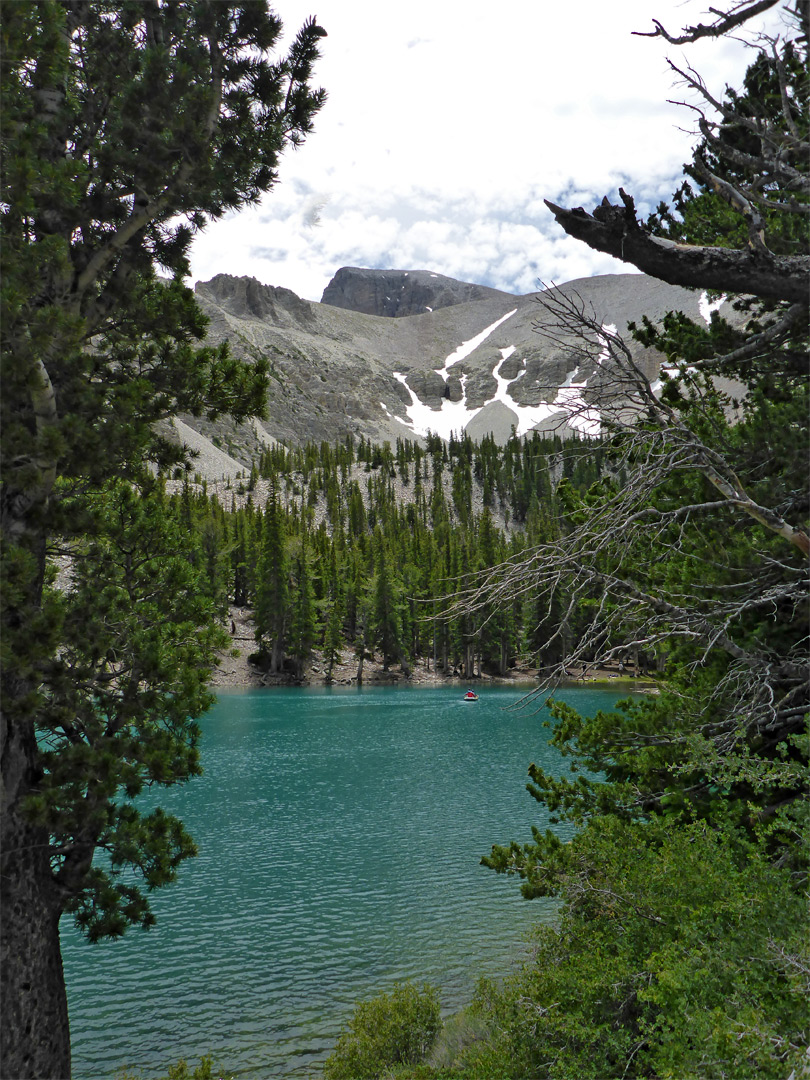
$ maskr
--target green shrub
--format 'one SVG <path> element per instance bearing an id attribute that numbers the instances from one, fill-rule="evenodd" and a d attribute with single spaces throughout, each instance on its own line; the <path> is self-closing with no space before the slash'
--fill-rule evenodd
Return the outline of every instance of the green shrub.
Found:
<path id="1" fill-rule="evenodd" d="M 183 1059 L 175 1065 L 169 1067 L 167 1080 L 227 1080 L 224 1073 L 215 1066 L 211 1057 L 207 1056 L 201 1059 L 200 1064 L 191 1069 Z"/>
<path id="2" fill-rule="evenodd" d="M 332 1055 L 324 1062 L 324 1076 L 329 1080 L 377 1080 L 388 1067 L 399 1065 L 415 1065 L 423 1062 L 431 1050 L 441 1027 L 440 1006 L 437 988 L 424 984 L 421 989 L 410 983 L 396 984 L 392 992 L 357 1004 L 353 1015 L 339 1037 Z"/>
<path id="3" fill-rule="evenodd" d="M 160 1080 L 236 1080 L 231 1073 L 227 1073 L 214 1063 L 212 1057 L 210 1055 L 201 1057 L 200 1064 L 191 1068 L 184 1059 L 168 1067 L 167 1076 Z M 128 1069 L 116 1074 L 116 1080 L 143 1080 L 143 1073 L 132 1073 Z"/>

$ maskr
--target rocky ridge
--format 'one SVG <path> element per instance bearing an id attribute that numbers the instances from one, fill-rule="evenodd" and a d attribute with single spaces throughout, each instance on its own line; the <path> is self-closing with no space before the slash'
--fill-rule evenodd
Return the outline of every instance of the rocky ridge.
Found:
<path id="1" fill-rule="evenodd" d="M 219 275 L 196 286 L 197 299 L 209 319 L 208 340 L 215 344 L 228 339 L 235 354 L 249 361 L 265 356 L 272 367 L 266 417 L 262 422 L 237 425 L 227 418 L 213 423 L 184 416 L 179 418 L 221 453 L 246 468 L 268 440 L 293 445 L 363 436 L 376 443 L 424 439 L 429 430 L 445 436 L 463 430 L 477 440 L 490 433 L 500 442 L 533 429 L 566 433 L 571 431 L 562 390 L 573 381 L 586 384 L 598 369 L 598 354 L 574 356 L 567 342 L 537 332 L 550 322 L 543 293 L 516 296 L 422 271 L 374 271 L 343 267 L 328 285 L 321 303 L 303 300 L 288 289 L 261 284 L 253 278 Z M 626 332 L 627 322 L 661 318 L 669 310 L 683 310 L 694 318 L 700 318 L 701 295 L 635 273 L 582 279 L 558 287 L 561 294 L 575 296 L 598 321 Z M 634 345 L 634 359 L 650 378 L 655 378 L 663 357 Z M 233 467 L 212 454 L 210 472 L 200 451 L 200 472 L 210 480 L 233 474 Z"/>
<path id="2" fill-rule="evenodd" d="M 497 298 L 510 295 L 488 287 L 459 281 L 433 272 L 421 270 L 410 271 L 367 269 L 352 267 L 340 268 L 323 292 L 321 303 L 379 317 L 403 317 L 428 313 L 447 307 L 488 298 Z"/>

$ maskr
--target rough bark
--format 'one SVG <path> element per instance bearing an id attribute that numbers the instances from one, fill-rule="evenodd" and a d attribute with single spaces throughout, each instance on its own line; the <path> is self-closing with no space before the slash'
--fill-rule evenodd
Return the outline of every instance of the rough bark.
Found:
<path id="1" fill-rule="evenodd" d="M 282 670 L 284 658 L 283 646 L 281 632 L 274 637 L 271 649 L 271 659 L 270 670 L 271 674 L 277 674 Z"/>
<path id="2" fill-rule="evenodd" d="M 546 200 L 546 204 L 566 233 L 593 248 L 630 263 L 646 274 L 672 284 L 804 303 L 807 299 L 810 270 L 810 256 L 775 256 L 767 252 L 680 244 L 650 235 L 637 220 L 632 198 L 620 189 L 624 207 L 610 205 L 606 198 L 590 215 L 583 208 L 565 209 Z"/>
<path id="3" fill-rule="evenodd" d="M 2 818 L 0 822 L 0 906 L 2 913 L 2 935 L 0 939 L 0 997 L 3 1012 L 0 1028 L 0 1076 L 9 1080 L 67 1080 L 70 1076 L 70 1050 L 66 994 L 59 938 L 59 920 L 63 903 L 49 867 L 49 838 L 47 829 L 31 825 L 20 812 L 20 802 L 31 785 L 31 755 L 26 749 L 33 736 L 27 726 L 4 711 L 0 719 L 2 738 Z"/>

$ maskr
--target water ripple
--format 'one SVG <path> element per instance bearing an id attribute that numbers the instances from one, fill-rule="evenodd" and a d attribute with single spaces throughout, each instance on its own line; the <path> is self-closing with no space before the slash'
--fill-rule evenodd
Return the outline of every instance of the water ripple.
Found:
<path id="1" fill-rule="evenodd" d="M 457 700 L 455 691 L 381 689 L 336 691 L 267 691 L 226 694 L 203 723 L 203 778 L 162 795 L 161 803 L 184 820 L 198 843 L 200 856 L 182 871 L 179 883 L 154 895 L 158 926 L 102 946 L 88 947 L 65 922 L 62 929 L 73 1043 L 74 1075 L 82 1080 L 108 1080 L 125 1065 L 156 1077 L 173 1061 L 209 1053 L 245 1080 L 314 1076 L 357 999 L 389 989 L 400 979 L 429 980 L 441 986 L 444 1009 L 455 1010 L 468 1000 L 479 974 L 501 975 L 520 952 L 528 923 L 553 915 L 550 904 L 521 902 L 515 884 L 479 868 L 479 859 L 493 843 L 529 837 L 531 824 L 543 826 L 539 808 L 524 792 L 528 762 L 559 765 L 538 716 L 502 711 L 517 695 L 490 690 L 473 710 Z M 580 709 L 606 707 L 605 697 L 590 691 L 569 692 Z"/>

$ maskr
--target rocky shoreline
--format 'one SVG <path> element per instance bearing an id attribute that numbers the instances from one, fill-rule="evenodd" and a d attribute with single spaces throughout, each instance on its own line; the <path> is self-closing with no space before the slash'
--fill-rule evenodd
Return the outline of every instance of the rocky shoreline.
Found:
<path id="1" fill-rule="evenodd" d="M 357 660 L 348 649 L 342 650 L 340 661 L 333 665 L 330 681 L 323 657 L 316 651 L 302 678 L 298 681 L 289 675 L 268 675 L 249 662 L 248 657 L 257 649 L 251 610 L 231 607 L 227 625 L 231 630 L 232 648 L 222 654 L 219 667 L 213 673 L 210 684 L 213 689 L 245 689 L 278 686 L 344 686 L 357 685 Z M 392 666 L 387 672 L 379 661 L 365 659 L 363 669 L 363 685 L 436 685 L 459 686 L 471 684 L 478 690 L 485 685 L 514 687 L 516 691 L 527 693 L 541 685 L 539 669 L 526 667 L 517 668 L 504 677 L 481 675 L 472 679 L 436 671 L 424 661 L 414 663 L 410 674 L 406 676 L 399 666 Z M 597 667 L 584 670 L 576 668 L 569 672 L 570 685 L 598 684 L 615 685 L 617 690 L 648 691 L 656 687 L 653 680 L 624 676 L 614 669 Z"/>

